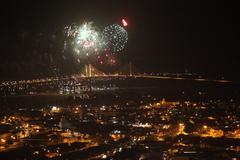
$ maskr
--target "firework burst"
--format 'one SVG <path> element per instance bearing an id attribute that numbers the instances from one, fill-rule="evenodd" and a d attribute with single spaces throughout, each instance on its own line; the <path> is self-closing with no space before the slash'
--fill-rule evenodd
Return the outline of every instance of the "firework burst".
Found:
<path id="1" fill-rule="evenodd" d="M 113 66 L 117 64 L 117 60 L 116 56 L 112 55 L 109 50 L 106 49 L 106 50 L 97 56 L 97 62 L 98 64 L 107 66 L 108 65 Z"/>
<path id="2" fill-rule="evenodd" d="M 79 58 L 82 58 L 87 57 L 91 55 L 98 55 L 104 51 L 104 50 L 108 50 L 109 54 L 113 54 L 121 52 L 125 47 L 128 40 L 128 34 L 126 30 L 121 26 L 117 24 L 113 24 L 106 27 L 105 27 L 103 31 L 101 32 L 95 27 L 94 27 L 92 22 L 88 22 L 81 25 L 72 24 L 72 25 L 65 26 L 64 31 L 67 38 L 66 39 L 64 43 L 63 50 L 64 51 L 69 47 L 71 48 L 70 49 L 74 51 Z M 111 60 L 111 63 L 115 64 L 115 60 Z"/>
<path id="3" fill-rule="evenodd" d="M 113 24 L 113 25 L 108 26 L 104 28 L 103 32 L 103 36 L 106 41 L 106 44 L 108 48 L 109 48 L 112 53 L 117 53 L 123 50 L 124 49 L 126 44 L 128 40 L 128 34 L 126 30 L 121 26 L 117 24 Z"/>
<path id="4" fill-rule="evenodd" d="M 92 22 L 88 22 L 90 23 L 85 23 L 79 26 L 78 26 L 74 24 L 70 26 L 66 26 L 65 29 L 65 33 L 67 37 L 71 40 L 71 43 L 70 43 L 72 46 L 74 51 L 79 55 L 84 55 L 88 56 L 91 54 L 96 53 L 101 50 L 104 46 L 105 42 L 104 42 L 103 38 L 99 32 L 93 27 Z"/>

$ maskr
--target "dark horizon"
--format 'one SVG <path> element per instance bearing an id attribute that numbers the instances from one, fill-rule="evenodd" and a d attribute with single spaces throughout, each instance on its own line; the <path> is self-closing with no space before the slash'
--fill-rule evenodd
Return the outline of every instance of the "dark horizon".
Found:
<path id="1" fill-rule="evenodd" d="M 187 1 L 158 1 L 154 2 L 124 1 L 119 2 L 99 1 L 59 1 L 43 2 L 15 1 L 13 0 L 2 5 L 3 18 L 1 28 L 1 48 L 0 66 L 1 80 L 19 79 L 48 76 L 52 74 L 51 63 L 63 73 L 72 73 L 78 70 L 78 65 L 71 52 L 62 53 L 59 48 L 63 43 L 62 29 L 66 24 L 70 24 L 74 22 L 79 23 L 86 21 L 92 21 L 100 28 L 113 23 L 120 23 L 121 18 L 126 18 L 130 24 L 127 28 L 129 39 L 126 49 L 119 56 L 122 64 L 126 63 L 130 60 L 140 71 L 163 72 L 189 72 L 216 78 L 224 77 L 228 79 L 240 80 L 240 76 L 237 74 L 239 66 L 237 53 L 239 52 L 237 36 L 239 23 L 236 17 L 238 11 L 233 3 L 225 1 L 203 1 L 199 2 Z"/>

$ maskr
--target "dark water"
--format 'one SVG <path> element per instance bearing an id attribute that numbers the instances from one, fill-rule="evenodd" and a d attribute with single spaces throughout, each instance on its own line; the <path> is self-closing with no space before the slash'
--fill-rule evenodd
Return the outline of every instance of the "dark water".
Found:
<path id="1" fill-rule="evenodd" d="M 93 102 L 93 98 L 95 103 L 106 103 L 110 101 L 116 96 L 120 96 L 122 100 L 131 99 L 141 99 L 145 95 L 150 95 L 157 98 L 164 98 L 168 100 L 179 101 L 190 101 L 201 102 L 213 100 L 227 101 L 231 101 L 233 100 L 239 102 L 240 100 L 240 83 L 231 83 L 207 82 L 188 80 L 178 80 L 156 79 L 152 79 L 130 78 L 132 79 L 108 81 L 103 83 L 111 83 L 117 85 L 119 89 L 112 91 L 107 91 L 91 92 L 83 93 L 88 95 L 89 99 L 74 98 L 81 96 L 79 95 L 26 95 L 4 96 L 0 97 L 1 108 L 8 107 L 10 108 L 30 106 L 55 105 L 61 104 L 66 105 L 77 102 L 84 103 Z"/>
<path id="2" fill-rule="evenodd" d="M 228 82 L 230 83 L 210 82 L 205 81 L 183 80 L 176 80 L 152 79 L 148 80 L 144 79 L 137 79 L 133 80 L 130 80 L 125 88 L 127 90 L 130 88 L 136 91 L 137 92 L 147 92 L 152 93 L 159 96 L 167 98 L 179 100 L 184 99 L 196 101 L 203 101 L 212 99 L 217 100 L 215 99 L 227 100 L 231 99 L 240 100 L 240 83 L 234 83 Z"/>

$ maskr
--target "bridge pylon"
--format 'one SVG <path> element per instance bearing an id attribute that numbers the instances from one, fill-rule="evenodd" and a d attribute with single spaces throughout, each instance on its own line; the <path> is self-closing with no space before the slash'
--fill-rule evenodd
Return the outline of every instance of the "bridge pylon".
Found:
<path id="1" fill-rule="evenodd" d="M 92 65 L 90 64 L 86 64 L 85 67 L 85 76 L 87 77 L 91 77 L 92 75 Z"/>
<path id="2" fill-rule="evenodd" d="M 133 76 L 132 65 L 131 61 L 130 63 L 129 61 L 129 76 Z"/>

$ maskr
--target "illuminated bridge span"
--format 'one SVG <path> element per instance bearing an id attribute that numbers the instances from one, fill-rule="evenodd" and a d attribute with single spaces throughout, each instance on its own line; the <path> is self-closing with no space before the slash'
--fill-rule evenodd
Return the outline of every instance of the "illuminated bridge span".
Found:
<path id="1" fill-rule="evenodd" d="M 156 75 L 138 74 L 134 74 L 133 71 L 133 67 L 131 63 L 129 63 L 128 73 L 126 73 L 126 70 L 124 74 L 120 74 L 118 73 L 114 74 L 108 74 L 108 75 L 92 66 L 91 64 L 85 66 L 85 72 L 84 76 L 87 77 L 127 77 L 144 78 L 160 79 L 164 79 L 181 80 L 190 80 L 201 81 L 212 82 L 229 83 L 233 81 L 225 80 L 214 80 L 199 78 L 192 79 L 188 78 L 180 77 L 162 76 Z M 119 71 L 121 72 L 119 73 L 124 73 L 123 72 Z M 125 67 L 126 69 L 126 66 Z"/>
<path id="2" fill-rule="evenodd" d="M 79 74 L 71 75 L 60 77 L 52 77 L 37 79 L 28 80 L 12 81 L 5 81 L 0 83 L 0 87 L 16 85 L 27 84 L 47 83 L 55 82 L 58 81 L 77 80 L 82 80 L 91 78 L 96 79 L 115 78 L 123 78 L 121 77 L 128 78 L 141 78 L 156 79 L 160 79 L 179 80 L 188 80 L 199 81 L 208 82 L 227 83 L 232 83 L 232 81 L 226 80 L 214 80 L 199 78 L 186 78 L 184 77 L 180 74 L 172 76 L 168 76 L 164 74 L 159 75 L 136 73 L 133 72 L 133 68 L 131 63 L 129 63 L 128 67 L 128 71 L 127 71 L 125 66 L 125 69 L 114 74 L 106 74 L 103 72 L 99 70 L 90 64 L 84 66 L 84 67 Z"/>

